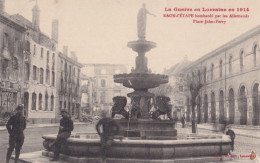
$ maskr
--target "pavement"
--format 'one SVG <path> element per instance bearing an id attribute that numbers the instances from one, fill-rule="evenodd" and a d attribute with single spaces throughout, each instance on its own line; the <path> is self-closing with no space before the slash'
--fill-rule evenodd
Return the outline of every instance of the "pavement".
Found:
<path id="1" fill-rule="evenodd" d="M 28 129 L 29 128 L 35 128 L 50 127 L 55 127 L 61 125 L 59 123 L 56 123 L 52 124 L 27 124 L 26 128 Z M 74 125 L 82 125 L 80 124 L 84 125 L 82 124 L 88 124 L 84 122 L 74 122 Z M 6 126 L 4 125 L 5 126 L 0 126 L 0 131 L 5 131 L 6 130 Z"/>
<path id="2" fill-rule="evenodd" d="M 231 128 L 235 133 L 237 135 L 249 137 L 260 139 L 260 126 L 242 125 L 231 125 Z M 197 127 L 198 133 L 200 129 L 218 132 L 222 132 L 220 131 L 216 131 L 214 124 L 207 123 L 203 123 L 201 124 L 197 124 Z M 54 123 L 56 124 L 29 124 L 28 123 L 27 128 L 35 128 L 48 127 L 52 127 L 59 126 L 59 123 Z M 81 122 L 74 122 L 74 125 L 86 124 L 87 123 Z M 4 126 L 0 126 L 0 131 L 2 131 L 6 130 L 6 127 Z M 186 127 L 191 127 L 191 125 L 189 124 L 187 124 Z M 178 126 L 181 126 L 181 123 L 177 123 Z"/>
<path id="3" fill-rule="evenodd" d="M 231 128 L 235 133 L 237 135 L 248 137 L 260 139 L 260 126 L 242 125 L 228 125 L 232 127 Z M 217 129 L 216 131 L 216 127 L 215 124 L 211 123 L 203 123 L 201 124 L 197 124 L 197 132 L 199 133 L 200 130 L 208 130 L 217 133 L 222 133 L 224 132 Z M 186 127 L 190 127 L 191 129 L 191 124 L 189 123 L 184 126 Z M 182 126 L 181 123 L 177 123 L 178 127 L 180 127 Z"/>
<path id="4" fill-rule="evenodd" d="M 231 125 L 231 129 L 235 132 L 236 135 L 244 136 L 254 138 L 260 139 L 260 126 L 243 125 Z M 209 130 L 214 131 L 215 130 L 213 126 L 215 125 L 213 124 L 197 124 L 197 128 L 200 129 Z"/>

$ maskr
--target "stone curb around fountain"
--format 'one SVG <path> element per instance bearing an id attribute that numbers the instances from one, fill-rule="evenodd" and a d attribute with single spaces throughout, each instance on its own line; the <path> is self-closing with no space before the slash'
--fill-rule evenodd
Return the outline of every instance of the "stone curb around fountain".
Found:
<path id="1" fill-rule="evenodd" d="M 108 158 L 106 159 L 106 163 L 174 163 L 193 163 L 214 162 L 231 161 L 231 159 L 229 158 L 221 157 L 204 157 L 194 158 L 191 157 L 187 158 L 183 158 L 169 159 L 163 160 L 155 159 L 157 160 L 142 159 L 116 158 Z M 103 163 L 102 159 L 100 158 L 86 158 L 80 157 L 82 158 L 69 156 L 62 154 L 60 156 L 61 160 L 62 160 L 74 163 Z M 46 151 L 42 151 L 42 154 L 43 156 L 52 157 L 54 156 L 53 152 Z"/>
<path id="2" fill-rule="evenodd" d="M 108 159 L 119 160 L 127 160 L 132 163 L 140 160 L 143 161 L 149 162 L 152 160 L 159 160 L 160 162 L 164 162 L 163 160 L 171 162 L 178 160 L 183 163 L 183 160 L 198 159 L 202 162 L 202 158 L 204 159 L 219 160 L 225 156 L 230 148 L 228 144 L 230 140 L 227 135 L 223 135 L 222 138 L 208 139 L 199 139 L 194 141 L 193 138 L 186 140 L 178 140 L 180 141 L 172 140 L 157 141 L 151 140 L 125 140 L 121 141 L 119 140 L 115 140 L 114 144 L 111 148 Z M 78 162 L 83 159 L 88 159 L 83 157 L 89 156 L 91 158 L 98 158 L 100 154 L 99 152 L 100 144 L 100 139 L 86 139 L 70 138 L 67 141 L 67 145 L 63 149 L 63 154 L 66 154 L 64 160 L 69 159 L 74 159 L 68 162 Z M 47 151 L 50 157 L 53 150 L 48 148 L 48 144 L 55 139 L 55 135 L 46 135 L 42 137 L 45 139 L 43 144 Z M 219 153 L 220 151 L 222 155 L 218 157 Z M 126 149 L 132 149 L 130 151 Z M 146 160 L 147 157 L 150 160 Z M 205 153 L 201 153 L 204 151 Z M 210 161 L 203 161 L 208 162 Z"/>
<path id="3" fill-rule="evenodd" d="M 212 162 L 229 161 L 233 161 L 231 160 L 226 158 L 222 158 L 222 161 L 220 158 L 208 157 L 203 157 L 199 158 L 190 158 L 180 159 L 160 160 L 154 160 L 134 159 L 123 159 L 111 158 L 107 158 L 106 163 L 123 163 L 121 162 L 128 163 L 176 163 L 192 163 Z M 36 151 L 38 152 L 34 152 L 21 154 L 19 161 L 22 163 L 44 163 L 49 162 L 49 161 L 53 156 L 53 152 L 43 151 Z M 52 163 L 65 163 L 69 162 L 78 163 L 87 163 L 85 162 L 92 163 L 103 163 L 103 161 L 99 158 L 80 158 L 72 157 L 61 154 L 60 157 L 61 158 L 59 161 L 55 161 Z"/>

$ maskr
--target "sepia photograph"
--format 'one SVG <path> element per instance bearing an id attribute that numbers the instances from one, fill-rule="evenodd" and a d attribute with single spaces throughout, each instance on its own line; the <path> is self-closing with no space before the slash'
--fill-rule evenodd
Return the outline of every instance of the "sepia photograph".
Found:
<path id="1" fill-rule="evenodd" d="M 260 87 L 260 0 L 91 0 L 0 0 L 0 163 L 170 163 L 212 163 L 219 162 L 260 163 Z"/>

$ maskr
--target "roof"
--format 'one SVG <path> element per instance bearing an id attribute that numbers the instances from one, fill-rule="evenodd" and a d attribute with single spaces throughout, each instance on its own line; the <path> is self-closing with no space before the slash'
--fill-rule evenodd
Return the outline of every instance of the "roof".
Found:
<path id="1" fill-rule="evenodd" d="M 221 53 L 242 42 L 252 37 L 258 35 L 256 34 L 260 34 L 260 25 L 259 25 L 254 28 L 240 35 L 234 39 L 228 42 L 216 49 L 208 53 L 195 61 L 187 67 L 186 68 L 185 70 L 187 70 L 193 66 L 196 66 L 194 65 L 199 64 L 204 61 Z"/>
<path id="2" fill-rule="evenodd" d="M 31 38 L 36 42 L 39 44 L 44 45 L 44 46 L 49 48 L 52 49 L 55 45 L 57 42 L 49 37 L 48 35 L 39 30 L 35 30 L 33 27 L 32 22 L 21 15 L 19 14 L 14 14 L 16 15 L 12 15 L 11 17 L 31 30 L 31 31 L 39 33 L 35 35 L 35 34 L 30 33 Z M 49 41 L 49 43 L 45 43 L 47 42 Z"/>
<path id="3" fill-rule="evenodd" d="M 11 16 L 11 17 L 20 23 L 26 26 L 27 27 L 33 28 L 32 27 L 32 22 L 27 19 L 21 15 L 19 14 L 15 14 Z"/>
<path id="4" fill-rule="evenodd" d="M 170 68 L 164 71 L 164 73 L 170 75 L 174 74 L 178 74 L 180 72 L 185 68 L 191 64 L 192 62 L 193 61 L 189 61 L 185 60 L 185 61 L 180 62 L 176 64 Z"/>
<path id="5" fill-rule="evenodd" d="M 26 26 L 20 22 L 15 19 L 7 13 L 5 12 L 0 12 L 0 21 L 5 24 L 14 28 L 21 31 L 22 32 L 26 31 Z"/>
<path id="6" fill-rule="evenodd" d="M 59 56 L 64 59 L 70 62 L 71 63 L 72 63 L 80 67 L 80 68 L 83 67 L 83 64 L 80 63 L 67 56 L 60 52 L 59 51 Z"/>

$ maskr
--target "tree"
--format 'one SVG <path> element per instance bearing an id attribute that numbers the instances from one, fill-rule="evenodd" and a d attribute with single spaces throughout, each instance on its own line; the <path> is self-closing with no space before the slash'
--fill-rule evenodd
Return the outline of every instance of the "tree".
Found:
<path id="1" fill-rule="evenodd" d="M 192 112 L 192 133 L 196 133 L 195 120 L 195 108 L 197 103 L 196 102 L 197 96 L 199 95 L 200 89 L 201 89 L 203 85 L 199 82 L 201 81 L 192 81 L 186 85 L 188 86 L 191 96 L 191 100 Z"/>
<path id="2" fill-rule="evenodd" d="M 198 76 L 193 73 L 192 76 L 192 78 L 187 77 L 185 86 L 186 84 L 187 91 L 191 92 L 190 93 L 191 110 L 192 117 L 191 119 L 192 129 L 192 133 L 196 133 L 196 126 L 195 122 L 196 122 L 195 118 L 196 112 L 195 113 L 195 108 L 197 104 L 197 98 L 200 92 L 200 90 L 203 86 L 201 82 L 200 75 L 199 73 Z"/>
<path id="3" fill-rule="evenodd" d="M 191 116 L 192 122 L 192 133 L 196 133 L 196 124 L 195 126 L 196 118 L 195 114 L 196 116 L 195 108 L 197 104 L 197 98 L 200 92 L 200 90 L 203 86 L 201 82 L 201 78 L 200 74 L 196 75 L 193 72 L 191 79 L 188 74 L 186 77 L 182 71 L 174 76 L 175 80 L 174 86 L 173 87 L 173 91 L 178 93 L 175 93 L 181 95 L 189 93 L 190 95 L 190 100 L 192 111 L 192 118 Z M 180 90 L 180 86 L 184 86 L 185 87 L 184 91 Z"/>

